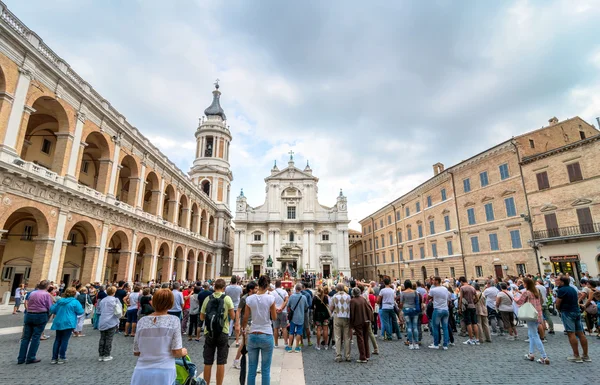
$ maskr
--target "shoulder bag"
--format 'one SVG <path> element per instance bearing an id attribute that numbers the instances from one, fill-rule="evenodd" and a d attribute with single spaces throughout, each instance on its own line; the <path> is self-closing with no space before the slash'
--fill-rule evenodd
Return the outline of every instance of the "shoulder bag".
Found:
<path id="1" fill-rule="evenodd" d="M 538 319 L 538 313 L 534 306 L 530 303 L 528 298 L 528 300 L 523 305 L 519 307 L 517 316 L 519 320 L 524 321 L 537 321 Z"/>

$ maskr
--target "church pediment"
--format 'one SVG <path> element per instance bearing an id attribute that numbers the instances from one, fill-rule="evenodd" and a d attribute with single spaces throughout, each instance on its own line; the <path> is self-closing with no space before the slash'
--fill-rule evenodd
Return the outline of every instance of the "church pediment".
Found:
<path id="1" fill-rule="evenodd" d="M 550 204 L 545 204 L 547 205 L 543 205 L 540 209 L 541 212 L 544 212 L 553 211 L 557 209 L 557 206 Z"/>
<path id="2" fill-rule="evenodd" d="M 592 201 L 590 199 L 584 198 L 579 198 L 577 199 L 571 203 L 572 206 L 576 206 L 590 204 Z"/>
<path id="3" fill-rule="evenodd" d="M 318 182 L 318 178 L 293 166 L 290 166 L 276 173 L 271 175 L 265 179 L 265 181 L 274 180 L 279 180 L 286 179 L 284 180 L 292 179 L 297 180 L 310 179 Z"/>

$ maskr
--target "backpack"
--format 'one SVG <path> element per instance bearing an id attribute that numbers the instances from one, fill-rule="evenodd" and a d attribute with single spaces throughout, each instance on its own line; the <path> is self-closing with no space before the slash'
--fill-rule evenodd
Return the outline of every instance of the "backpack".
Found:
<path id="1" fill-rule="evenodd" d="M 224 315 L 224 300 L 227 295 L 223 294 L 218 298 L 211 294 L 208 302 L 206 307 L 205 320 L 205 326 L 208 331 L 208 337 L 214 338 L 222 333 L 224 326 L 225 322 Z"/>

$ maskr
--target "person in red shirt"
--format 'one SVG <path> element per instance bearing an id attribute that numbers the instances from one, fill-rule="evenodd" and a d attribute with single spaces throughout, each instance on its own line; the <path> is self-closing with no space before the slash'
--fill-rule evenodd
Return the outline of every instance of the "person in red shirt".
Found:
<path id="1" fill-rule="evenodd" d="M 193 287 L 194 286 L 190 285 L 185 289 L 183 290 L 182 294 L 184 298 L 183 315 L 182 324 L 181 326 L 182 334 L 186 334 L 186 330 L 188 329 L 189 314 L 190 306 L 190 298 L 193 293 Z"/>

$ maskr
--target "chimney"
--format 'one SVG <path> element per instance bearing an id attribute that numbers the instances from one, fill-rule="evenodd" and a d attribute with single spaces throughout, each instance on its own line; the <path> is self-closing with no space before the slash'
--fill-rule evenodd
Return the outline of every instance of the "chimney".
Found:
<path id="1" fill-rule="evenodd" d="M 434 172 L 434 176 L 436 176 L 442 172 L 444 171 L 444 166 L 443 164 L 438 162 L 439 163 L 434 164 L 433 167 Z"/>
<path id="2" fill-rule="evenodd" d="M 556 117 L 552 117 L 552 118 L 548 120 L 548 121 L 550 125 L 551 126 L 552 126 L 558 123 L 558 119 Z"/>

